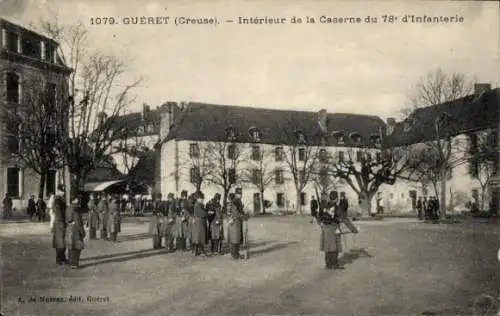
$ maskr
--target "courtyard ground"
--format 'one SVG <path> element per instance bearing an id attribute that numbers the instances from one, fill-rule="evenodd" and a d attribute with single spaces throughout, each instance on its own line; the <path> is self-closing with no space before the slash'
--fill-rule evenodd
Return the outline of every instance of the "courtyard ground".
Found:
<path id="1" fill-rule="evenodd" d="M 253 218 L 250 222 L 251 256 L 248 261 L 233 261 L 227 255 L 222 257 L 194 257 L 189 253 L 167 253 L 151 249 L 151 240 L 146 235 L 148 222 L 130 221 L 123 225 L 123 233 L 116 244 L 94 240 L 83 253 L 82 268 L 77 270 L 56 266 L 47 223 L 0 223 L 1 251 L 1 311 L 3 315 L 252 315 L 418 315 L 426 312 L 441 315 L 473 315 L 473 299 L 481 294 L 500 296 L 500 263 L 496 257 L 500 243 L 499 225 L 470 221 L 454 224 L 426 224 L 410 219 L 389 219 L 382 221 L 360 222 L 361 232 L 353 239 L 347 237 L 349 249 L 343 259 L 347 269 L 338 271 L 325 270 L 323 255 L 318 249 L 319 228 L 303 216 Z M 40 297 L 70 297 L 82 297 L 83 302 L 41 302 Z M 88 296 L 110 298 L 102 302 L 85 302 Z M 28 301 L 33 296 L 37 301 Z"/>

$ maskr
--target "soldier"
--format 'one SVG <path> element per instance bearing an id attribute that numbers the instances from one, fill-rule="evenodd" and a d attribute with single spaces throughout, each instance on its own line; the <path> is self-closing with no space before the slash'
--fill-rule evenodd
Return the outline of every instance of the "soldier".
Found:
<path id="1" fill-rule="evenodd" d="M 195 249 L 194 253 L 196 257 L 201 254 L 206 255 L 204 248 L 207 242 L 207 228 L 206 224 L 207 218 L 207 213 L 204 204 L 204 196 L 202 192 L 197 192 L 196 196 L 197 198 L 194 205 L 194 209 L 192 223 L 192 238 L 191 242 Z"/>
<path id="2" fill-rule="evenodd" d="M 64 196 L 64 187 L 59 186 L 53 202 L 53 226 L 52 230 L 53 234 L 53 246 L 56 250 L 56 263 L 60 265 L 68 263 L 65 252 L 66 252 L 66 217 L 67 207 Z"/>
<path id="3" fill-rule="evenodd" d="M 243 220 L 245 219 L 245 215 L 243 211 L 243 205 L 241 201 L 241 190 L 237 189 L 235 193 L 233 201 L 231 202 L 230 211 L 230 217 L 228 231 L 228 239 L 230 243 L 230 249 L 232 258 L 236 260 L 240 258 L 239 252 L 240 246 L 243 242 Z"/>
<path id="4" fill-rule="evenodd" d="M 84 246 L 85 231 L 83 223 L 82 215 L 83 201 L 81 194 L 78 194 L 73 201 L 71 205 L 71 212 L 68 218 L 67 233 L 68 231 L 68 245 L 69 263 L 72 269 L 75 269 L 79 267 L 80 256 Z"/>
<path id="5" fill-rule="evenodd" d="M 107 231 L 109 224 L 109 204 L 107 198 L 105 194 L 103 194 L 100 201 L 99 202 L 97 207 L 99 214 L 100 239 L 104 240 L 108 240 L 108 231 Z"/>
<path id="6" fill-rule="evenodd" d="M 39 197 L 36 203 L 36 207 L 39 221 L 45 221 L 46 216 L 46 212 L 47 206 L 45 202 L 42 197 Z"/>
<path id="7" fill-rule="evenodd" d="M 110 214 L 108 232 L 110 233 L 111 241 L 116 242 L 117 240 L 117 236 L 121 231 L 121 225 L 120 206 L 118 197 L 114 196 L 110 199 L 109 208 L 109 212 Z"/>
<path id="8" fill-rule="evenodd" d="M 423 201 L 421 196 L 420 195 L 417 201 L 416 206 L 417 211 L 418 219 L 421 220 L 423 219 Z"/>
<path id="9" fill-rule="evenodd" d="M 163 222 L 163 234 L 165 241 L 165 247 L 167 251 L 174 251 L 174 242 L 173 244 L 174 239 L 176 216 L 176 208 L 172 193 L 169 193 L 167 197 L 167 203 L 165 204 L 166 216 Z"/>
<path id="10" fill-rule="evenodd" d="M 215 254 L 222 254 L 223 227 L 223 220 L 222 207 L 220 203 L 221 195 L 217 193 L 211 201 L 207 205 L 209 220 L 210 237 L 211 237 L 210 243 L 211 247 L 211 252 Z"/>
<path id="11" fill-rule="evenodd" d="M 320 218 L 321 228 L 322 229 L 320 241 L 320 250 L 325 252 L 325 265 L 327 269 L 344 269 L 339 263 L 339 253 L 342 252 L 341 237 L 340 227 L 341 219 L 341 212 L 339 207 L 335 200 L 337 193 L 333 190 L 329 197 L 334 199 L 330 201 L 328 209 L 323 211 Z M 356 234 L 358 231 L 356 227 L 351 231 Z"/>
<path id="12" fill-rule="evenodd" d="M 90 200 L 88 204 L 89 214 L 89 239 L 95 240 L 97 237 L 97 228 L 99 225 L 99 216 L 97 208 L 98 204 L 98 199 L 91 195 Z"/>
<path id="13" fill-rule="evenodd" d="M 188 226 L 188 213 L 187 206 L 188 208 L 187 201 L 187 192 L 183 191 L 181 194 L 181 198 L 177 200 L 176 207 L 177 205 L 177 214 L 175 231 L 176 249 L 178 250 L 185 251 L 187 248 L 187 242 L 188 234 L 187 236 Z"/>
<path id="14" fill-rule="evenodd" d="M 310 209 L 312 218 L 310 222 L 311 223 L 313 223 L 314 219 L 316 219 L 318 214 L 318 209 L 319 207 L 318 202 L 315 198 L 314 196 L 313 196 L 310 203 Z"/>
<path id="15" fill-rule="evenodd" d="M 161 247 L 161 218 L 160 218 L 158 209 L 155 209 L 153 212 L 150 223 L 149 232 L 151 234 L 152 238 L 153 245 L 153 249 L 160 249 Z"/>
<path id="16" fill-rule="evenodd" d="M 187 243 L 193 253 L 194 254 L 196 250 L 196 247 L 194 246 L 192 241 L 193 237 L 193 227 L 194 211 L 194 207 L 196 200 L 196 196 L 193 192 L 187 199 L 187 209 L 186 207 L 187 213 L 188 222 L 187 227 Z M 187 191 L 186 194 L 187 196 Z"/>

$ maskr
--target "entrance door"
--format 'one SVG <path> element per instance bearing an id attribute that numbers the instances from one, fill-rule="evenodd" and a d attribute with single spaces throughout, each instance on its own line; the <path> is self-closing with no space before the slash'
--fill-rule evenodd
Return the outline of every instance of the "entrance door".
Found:
<path id="1" fill-rule="evenodd" d="M 255 193 L 254 192 L 253 196 L 254 214 L 262 212 L 261 211 L 261 204 L 260 193 Z"/>
<path id="2" fill-rule="evenodd" d="M 410 199 L 411 197 L 412 210 L 415 211 L 416 209 L 417 195 L 417 191 L 413 190 L 410 190 L 409 193 Z"/>

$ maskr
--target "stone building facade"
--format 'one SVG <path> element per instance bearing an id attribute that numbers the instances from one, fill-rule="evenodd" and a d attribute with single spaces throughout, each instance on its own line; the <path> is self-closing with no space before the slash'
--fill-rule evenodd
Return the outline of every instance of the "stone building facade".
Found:
<path id="1" fill-rule="evenodd" d="M 0 70 L 1 74 L 0 87 L 0 102 L 3 114 L 9 109 L 17 109 L 22 110 L 26 90 L 32 82 L 41 82 L 44 87 L 49 86 L 56 93 L 67 89 L 59 89 L 67 83 L 68 76 L 72 71 L 63 64 L 57 53 L 58 43 L 33 31 L 27 29 L 3 19 L 0 19 Z M 8 194 L 12 197 L 15 208 L 20 209 L 26 206 L 26 201 L 30 195 L 37 195 L 39 188 L 39 175 L 15 159 L 12 153 L 20 149 L 19 139 L 6 131 L 12 129 L 8 120 L 2 114 L 0 134 L 1 143 L 0 176 L 0 190 L 2 197 Z M 61 170 L 55 170 L 46 177 L 45 192 L 54 192 L 57 184 L 63 180 Z"/>

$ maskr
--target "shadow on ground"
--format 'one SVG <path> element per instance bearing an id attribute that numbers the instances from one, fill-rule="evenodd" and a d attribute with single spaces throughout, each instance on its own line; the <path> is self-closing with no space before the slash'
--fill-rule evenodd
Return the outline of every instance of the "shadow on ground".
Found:
<path id="1" fill-rule="evenodd" d="M 356 249 L 352 249 L 348 252 L 344 254 L 344 256 L 340 259 L 340 263 L 344 265 L 347 265 L 352 263 L 356 260 L 360 258 L 370 258 L 374 257 L 365 249 L 367 248 L 360 248 Z"/>
<path id="2" fill-rule="evenodd" d="M 268 247 L 262 249 L 254 250 L 250 249 L 249 253 L 251 257 L 257 257 L 273 252 L 281 250 L 288 247 L 290 245 L 299 243 L 296 241 L 292 241 L 290 242 L 280 243 L 272 245 Z"/>

